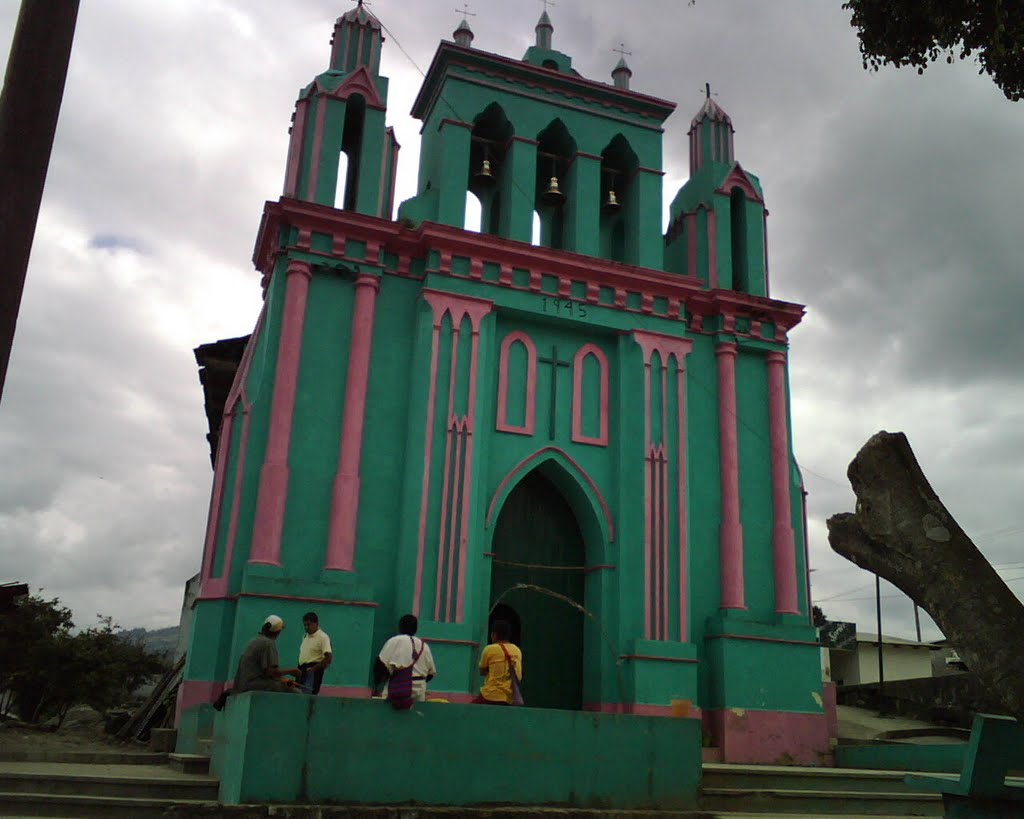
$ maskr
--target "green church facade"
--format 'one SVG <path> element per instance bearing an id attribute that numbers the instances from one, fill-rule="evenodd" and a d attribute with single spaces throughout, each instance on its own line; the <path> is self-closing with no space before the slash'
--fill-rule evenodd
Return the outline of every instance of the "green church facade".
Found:
<path id="1" fill-rule="evenodd" d="M 830 750 L 816 634 L 809 621 L 801 479 L 791 449 L 787 368 L 788 336 L 804 308 L 768 297 L 765 206 L 760 183 L 734 160 L 732 122 L 710 95 L 690 125 L 691 178 L 673 200 L 667 234 L 662 228 L 662 140 L 673 104 L 630 90 L 630 69 L 620 60 L 610 85 L 583 79 L 553 46 L 547 14 L 537 25 L 537 42 L 520 61 L 474 49 L 466 23 L 438 48 L 412 112 L 423 124 L 417 194 L 392 212 L 399 146 L 385 120 L 388 81 L 378 73 L 383 36 L 379 22 L 361 4 L 337 20 L 329 69 L 301 92 L 293 120 L 283 197 L 265 207 L 254 254 L 265 300 L 224 410 L 191 647 L 179 696 L 179 750 L 212 732 L 210 702 L 232 678 L 240 651 L 270 612 L 290 624 L 280 641 L 283 662 L 297 650 L 303 612 L 316 610 L 337 651 L 320 696 L 367 697 L 372 659 L 403 613 L 416 613 L 439 668 L 430 694 L 457 703 L 470 701 L 480 683 L 475 664 L 495 616 L 509 620 L 524 654 L 524 689 L 529 706 L 697 720 L 725 761 L 825 763 Z M 481 230 L 465 230 L 467 192 L 481 201 Z"/>

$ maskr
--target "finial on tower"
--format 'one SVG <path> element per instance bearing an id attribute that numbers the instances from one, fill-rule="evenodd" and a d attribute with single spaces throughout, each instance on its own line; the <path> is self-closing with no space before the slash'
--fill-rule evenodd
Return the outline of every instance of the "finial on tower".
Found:
<path id="1" fill-rule="evenodd" d="M 474 35 L 468 23 L 468 16 L 476 16 L 476 14 L 468 11 L 468 3 L 465 2 L 463 10 L 456 9 L 456 12 L 463 15 L 463 19 L 453 34 L 453 38 L 456 44 L 465 47 L 471 47 L 471 45 Z"/>
<path id="2" fill-rule="evenodd" d="M 552 44 L 553 25 L 547 11 L 547 7 L 557 5 L 553 0 L 540 0 L 544 5 L 544 10 L 535 28 L 536 34 L 536 47 L 551 50 Z"/>
<path id="3" fill-rule="evenodd" d="M 620 43 L 620 47 L 612 50 L 620 55 L 620 59 L 611 74 L 615 87 L 620 89 L 629 90 L 632 72 L 625 60 L 625 56 L 632 56 L 632 52 L 625 51 L 624 43 Z"/>

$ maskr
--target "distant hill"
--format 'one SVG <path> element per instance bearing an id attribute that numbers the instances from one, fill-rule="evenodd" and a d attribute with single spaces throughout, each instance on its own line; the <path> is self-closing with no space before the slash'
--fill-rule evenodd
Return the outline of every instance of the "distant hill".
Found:
<path id="1" fill-rule="evenodd" d="M 120 636 L 127 641 L 136 642 L 141 642 L 146 649 L 152 652 L 169 656 L 173 656 L 177 644 L 178 626 L 171 626 L 162 629 L 150 630 L 139 628 L 128 629 L 120 632 Z"/>

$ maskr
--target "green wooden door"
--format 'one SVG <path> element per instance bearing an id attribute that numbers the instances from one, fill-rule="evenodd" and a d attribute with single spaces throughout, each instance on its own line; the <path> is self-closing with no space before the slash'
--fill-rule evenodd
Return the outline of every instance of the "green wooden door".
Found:
<path id="1" fill-rule="evenodd" d="M 497 521 L 492 548 L 494 554 L 492 575 L 491 606 L 499 603 L 494 615 L 511 622 L 514 639 L 523 651 L 523 690 L 527 706 L 578 710 L 582 705 L 583 641 L 583 613 L 569 602 L 533 588 L 505 592 L 516 584 L 530 584 L 583 605 L 585 576 L 582 570 L 541 567 L 582 567 L 585 563 L 585 548 L 579 525 L 569 505 L 556 487 L 537 470 L 526 475 L 509 495 Z"/>

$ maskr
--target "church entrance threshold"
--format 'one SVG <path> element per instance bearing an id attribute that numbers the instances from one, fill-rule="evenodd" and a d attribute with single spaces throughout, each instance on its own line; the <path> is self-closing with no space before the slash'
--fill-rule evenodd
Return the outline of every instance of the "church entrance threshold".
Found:
<path id="1" fill-rule="evenodd" d="M 493 611 L 490 620 L 503 619 L 510 623 L 513 641 L 523 650 L 524 696 L 529 707 L 580 709 L 582 704 L 584 614 L 564 598 L 583 606 L 585 549 L 580 527 L 570 506 L 556 486 L 535 469 L 525 476 L 509 495 L 498 518 L 492 543 L 493 561 L 490 607 Z"/>

